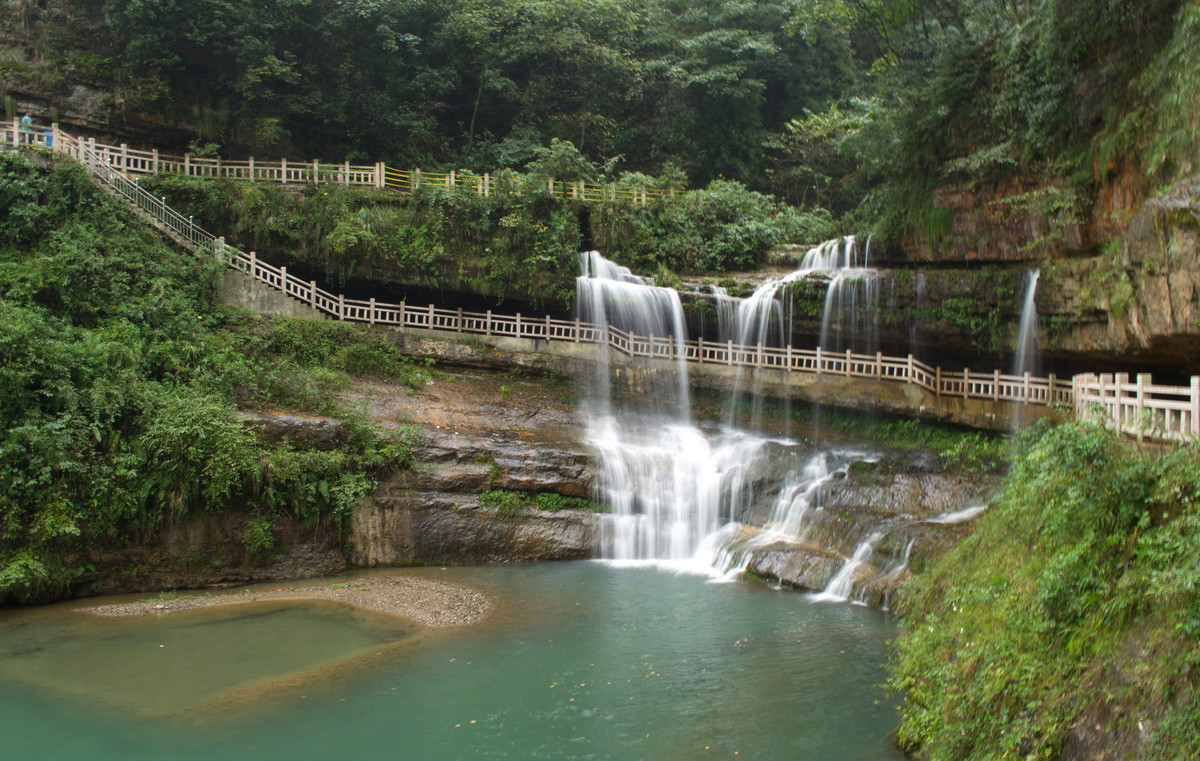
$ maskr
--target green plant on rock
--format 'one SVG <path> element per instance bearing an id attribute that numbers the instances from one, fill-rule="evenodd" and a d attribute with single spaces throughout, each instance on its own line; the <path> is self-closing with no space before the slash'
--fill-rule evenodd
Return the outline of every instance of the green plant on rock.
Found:
<path id="1" fill-rule="evenodd" d="M 274 525 L 268 516 L 257 516 L 248 521 L 242 533 L 243 546 L 247 555 L 253 557 L 262 557 L 275 547 Z"/>

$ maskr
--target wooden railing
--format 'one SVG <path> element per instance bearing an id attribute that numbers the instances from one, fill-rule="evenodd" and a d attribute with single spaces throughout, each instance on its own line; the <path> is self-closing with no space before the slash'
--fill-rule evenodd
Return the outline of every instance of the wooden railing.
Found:
<path id="1" fill-rule="evenodd" d="M 1179 441 L 1200 439 L 1200 377 L 1192 376 L 1190 386 L 1167 386 L 1154 384 L 1149 374 L 1138 374 L 1132 381 L 1127 373 L 1101 375 L 1091 374 L 1076 375 L 1073 381 L 1074 409 L 1079 418 L 1091 420 L 1140 439 Z"/>
<path id="2" fill-rule="evenodd" d="M 1200 377 L 1192 377 L 1190 387 L 1156 386 L 1148 375 L 1139 375 L 1131 382 L 1128 375 L 1077 375 L 1070 381 L 1049 377 L 944 370 L 913 358 L 826 351 L 706 341 L 702 338 L 681 342 L 668 337 L 635 335 L 614 327 L 570 320 L 479 312 L 347 298 L 321 289 L 315 281 L 304 281 L 279 268 L 228 245 L 144 189 L 86 142 L 56 131 L 49 135 L 33 132 L 27 145 L 59 151 L 78 158 L 105 188 L 122 198 L 144 216 L 192 250 L 209 252 L 254 279 L 339 320 L 453 333 L 607 345 L 613 351 L 631 357 L 871 379 L 915 385 L 939 396 L 1045 406 L 1061 403 L 1074 409 L 1079 418 L 1094 420 L 1141 439 L 1176 441 L 1200 439 Z"/>
<path id="3" fill-rule="evenodd" d="M 58 143 L 86 146 L 95 159 L 127 174 L 148 174 L 171 173 L 194 177 L 291 184 L 316 184 L 325 183 L 381 189 L 386 188 L 407 193 L 434 186 L 482 195 L 520 196 L 534 189 L 524 182 L 512 180 L 514 173 L 485 174 L 425 172 L 419 169 L 400 170 L 380 162 L 367 165 L 288 160 L 256 161 L 253 157 L 243 161 L 160 153 L 157 149 L 147 151 L 131 148 L 126 144 L 110 145 L 87 139 L 74 139 L 54 126 L 37 125 L 23 131 L 18 118 L 0 130 L 0 145 L 25 145 L 38 148 L 61 147 Z M 548 179 L 545 188 L 547 194 L 561 199 L 591 202 L 618 202 L 646 205 L 649 201 L 674 198 L 674 189 L 634 188 L 582 182 L 566 182 Z"/>

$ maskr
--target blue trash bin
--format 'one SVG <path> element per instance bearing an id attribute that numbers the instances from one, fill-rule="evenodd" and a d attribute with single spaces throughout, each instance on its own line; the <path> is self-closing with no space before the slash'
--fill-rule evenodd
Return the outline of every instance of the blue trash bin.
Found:
<path id="1" fill-rule="evenodd" d="M 53 130 L 44 130 L 42 134 L 44 135 L 44 143 L 47 148 L 53 147 Z"/>

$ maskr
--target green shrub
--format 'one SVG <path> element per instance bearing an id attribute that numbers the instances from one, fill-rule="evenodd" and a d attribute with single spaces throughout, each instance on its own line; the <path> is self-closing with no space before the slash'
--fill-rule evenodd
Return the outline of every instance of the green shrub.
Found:
<path id="1" fill-rule="evenodd" d="M 263 556 L 275 547 L 275 540 L 272 521 L 267 516 L 260 516 L 249 519 L 242 534 L 243 545 L 247 556 Z"/>

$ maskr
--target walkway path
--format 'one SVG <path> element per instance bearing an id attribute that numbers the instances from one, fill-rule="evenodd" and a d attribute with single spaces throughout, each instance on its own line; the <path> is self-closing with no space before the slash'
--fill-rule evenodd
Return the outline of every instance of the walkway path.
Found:
<path id="1" fill-rule="evenodd" d="M 69 136 L 54 125 L 21 130 L 18 118 L 0 130 L 0 145 L 14 145 L 19 141 L 32 147 L 85 146 L 95 159 L 127 174 L 149 174 L 172 173 L 188 176 L 292 184 L 322 183 L 392 190 L 411 194 L 422 187 L 436 186 L 488 197 L 495 195 L 514 196 L 544 192 L 559 199 L 591 203 L 629 203 L 645 206 L 649 201 L 674 199 L 675 190 L 547 179 L 534 181 L 512 170 L 480 174 L 452 171 L 445 173 L 392 167 L 382 162 L 366 165 L 285 159 L 231 161 L 220 158 L 165 154 L 159 151 L 129 148 L 127 144 L 111 145 Z"/>
<path id="2" fill-rule="evenodd" d="M 231 246 L 194 223 L 142 188 L 123 171 L 128 162 L 112 163 L 111 154 L 97 152 L 92 142 L 77 139 L 54 128 L 49 135 L 36 134 L 32 145 L 74 157 L 86 166 L 104 188 L 126 201 L 137 213 L 192 251 L 210 253 L 247 276 L 338 320 L 443 332 L 607 345 L 610 350 L 629 357 L 651 360 L 684 358 L 693 363 L 752 368 L 756 372 L 825 374 L 909 384 L 941 396 L 1039 406 L 1061 405 L 1088 419 L 1093 419 L 1141 439 L 1180 441 L 1200 438 L 1200 377 L 1193 377 L 1188 387 L 1154 385 L 1150 376 L 1081 374 L 1069 380 L 994 372 L 947 371 L 907 357 L 825 352 L 819 347 L 814 350 L 709 342 L 701 339 L 678 342 L 670 338 L 630 334 L 610 326 L 540 317 L 440 309 L 431 304 L 419 306 L 352 299 L 320 289 L 315 281 L 306 281 Z"/>

